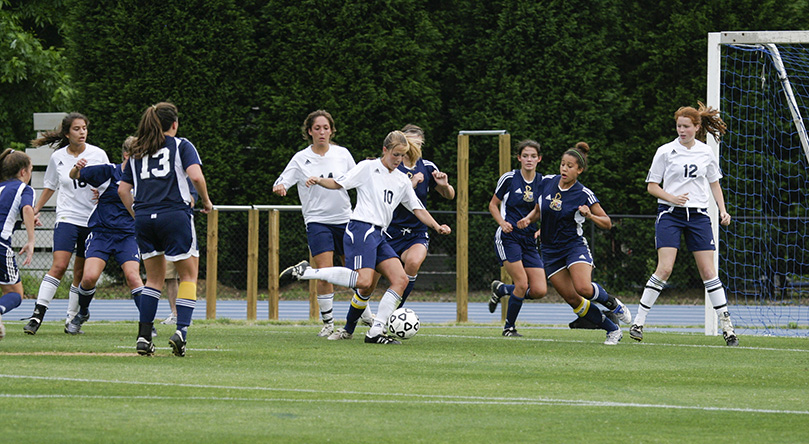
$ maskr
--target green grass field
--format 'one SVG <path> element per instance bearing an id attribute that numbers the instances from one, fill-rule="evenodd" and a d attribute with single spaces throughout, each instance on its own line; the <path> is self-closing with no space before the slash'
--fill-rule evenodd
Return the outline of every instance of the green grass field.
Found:
<path id="1" fill-rule="evenodd" d="M 524 338 L 502 338 L 498 326 L 424 326 L 417 336 L 398 347 L 362 344 L 363 326 L 352 341 L 329 341 L 315 336 L 319 325 L 196 321 L 189 334 L 189 350 L 185 359 L 172 356 L 166 341 L 173 329 L 160 325 L 155 357 L 140 357 L 134 352 L 136 325 L 130 322 L 85 324 L 85 336 L 65 336 L 59 322 L 46 323 L 35 337 L 23 335 L 21 322 L 6 322 L 7 336 L 0 343 L 0 422 L 0 442 L 157 442 L 392 443 L 659 442 L 809 442 L 809 342 L 804 338 L 741 337 L 742 347 L 726 348 L 720 336 L 647 332 L 647 341 L 639 345 L 627 337 L 616 348 L 603 345 L 603 332 L 521 327 Z"/>

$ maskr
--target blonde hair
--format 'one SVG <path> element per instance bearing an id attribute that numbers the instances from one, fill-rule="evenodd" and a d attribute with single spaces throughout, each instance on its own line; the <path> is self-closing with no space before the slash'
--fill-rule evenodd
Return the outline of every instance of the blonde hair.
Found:
<path id="1" fill-rule="evenodd" d="M 694 126 L 700 127 L 695 136 L 699 141 L 706 142 L 707 134 L 710 133 L 717 142 L 726 132 L 728 128 L 719 115 L 719 111 L 705 105 L 704 103 L 698 101 L 699 110 L 689 106 L 681 107 L 675 112 L 674 117 L 675 122 L 681 117 L 686 117 L 690 119 Z"/>
<path id="2" fill-rule="evenodd" d="M 389 132 L 384 140 L 383 145 L 386 149 L 391 150 L 399 146 L 409 147 L 408 139 L 403 132 L 396 130 Z"/>

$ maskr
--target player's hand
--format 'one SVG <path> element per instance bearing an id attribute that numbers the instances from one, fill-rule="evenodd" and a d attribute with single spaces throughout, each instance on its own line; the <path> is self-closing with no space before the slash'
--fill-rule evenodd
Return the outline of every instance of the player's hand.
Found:
<path id="1" fill-rule="evenodd" d="M 21 265 L 26 266 L 30 264 L 32 260 L 34 249 L 34 242 L 27 242 L 22 248 L 19 253 L 21 255 L 26 255 Z"/>
<path id="2" fill-rule="evenodd" d="M 91 187 L 92 195 L 92 201 L 96 203 L 97 205 L 100 195 L 98 189 L 92 188 Z"/>
<path id="3" fill-rule="evenodd" d="M 440 186 L 447 186 L 448 184 L 448 176 L 446 173 L 439 171 L 434 171 L 433 170 L 432 175 L 435 180 L 437 185 Z"/>
<path id="4" fill-rule="evenodd" d="M 208 214 L 213 210 L 213 206 L 212 202 L 208 199 L 207 199 L 202 202 L 202 206 L 201 211 L 204 214 Z"/>
<path id="5" fill-rule="evenodd" d="M 87 164 L 87 160 L 86 158 L 82 158 L 78 160 L 74 166 L 76 168 L 80 170 L 86 166 Z"/>
<path id="6" fill-rule="evenodd" d="M 311 187 L 313 185 L 317 185 L 318 183 L 319 177 L 314 176 L 310 176 L 306 181 L 305 184 L 307 187 Z"/>
<path id="7" fill-rule="evenodd" d="M 684 194 L 676 196 L 675 197 L 674 204 L 679 206 L 683 206 L 687 203 L 689 199 L 688 194 L 690 193 L 684 193 Z"/>
<path id="8" fill-rule="evenodd" d="M 39 227 L 43 226 L 39 216 L 39 212 L 34 215 L 34 223 L 35 227 Z"/>
<path id="9" fill-rule="evenodd" d="M 523 229 L 529 226 L 531 221 L 530 220 L 528 217 L 520 219 L 517 223 L 517 226 L 519 229 Z"/>
<path id="10" fill-rule="evenodd" d="M 444 224 L 443 224 L 439 226 L 436 231 L 440 234 L 445 235 L 451 234 L 451 229 L 448 225 Z"/>
<path id="11" fill-rule="evenodd" d="M 413 187 L 415 188 L 418 184 L 424 181 L 424 177 L 423 173 L 420 172 L 415 174 L 411 177 L 411 182 Z"/>
<path id="12" fill-rule="evenodd" d="M 725 212 L 720 212 L 719 219 L 720 224 L 723 226 L 727 226 L 729 225 L 731 221 L 731 217 L 729 213 Z"/>
<path id="13" fill-rule="evenodd" d="M 579 213 L 586 219 L 590 219 L 592 217 L 592 213 L 589 206 L 585 205 L 580 205 L 578 208 Z"/>
<path id="14" fill-rule="evenodd" d="M 500 223 L 501 228 L 504 233 L 510 233 L 513 231 L 513 227 L 512 224 L 506 221 L 504 221 L 501 225 Z"/>
<path id="15" fill-rule="evenodd" d="M 286 189 L 283 184 L 279 184 L 274 186 L 273 185 L 272 192 L 280 196 L 286 196 Z"/>

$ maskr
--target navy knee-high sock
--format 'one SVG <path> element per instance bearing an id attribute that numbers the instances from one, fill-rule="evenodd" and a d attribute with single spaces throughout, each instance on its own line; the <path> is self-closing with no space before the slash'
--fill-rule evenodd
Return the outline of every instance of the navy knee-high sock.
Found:
<path id="1" fill-rule="evenodd" d="M 514 327 L 518 316 L 524 301 L 524 297 L 517 297 L 512 294 L 508 301 L 508 306 L 505 325 L 504 328 L 508 329 Z"/>

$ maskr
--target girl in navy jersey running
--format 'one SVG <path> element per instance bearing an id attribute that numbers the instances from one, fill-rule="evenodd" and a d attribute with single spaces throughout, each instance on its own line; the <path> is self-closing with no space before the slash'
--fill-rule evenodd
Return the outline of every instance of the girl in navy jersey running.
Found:
<path id="1" fill-rule="evenodd" d="M 140 274 L 140 257 L 136 239 L 134 221 L 118 195 L 118 185 L 123 173 L 123 169 L 136 138 L 130 136 L 125 141 L 122 148 L 123 164 L 87 165 L 86 159 L 80 159 L 70 171 L 70 177 L 76 180 L 82 181 L 98 189 L 100 193 L 97 204 L 87 224 L 90 230 L 86 243 L 86 257 L 83 276 L 78 290 L 79 296 L 79 312 L 68 325 L 68 334 L 78 334 L 82 326 L 89 318 L 89 307 L 96 290 L 96 284 L 104 269 L 110 256 L 114 256 L 122 271 L 135 303 L 139 305 L 143 284 Z"/>
<path id="2" fill-rule="evenodd" d="M 57 190 L 59 191 L 56 206 L 56 221 L 53 232 L 53 261 L 51 267 L 41 282 L 34 311 L 29 321 L 23 328 L 26 334 L 34 335 L 40 327 L 47 309 L 57 290 L 75 251 L 75 257 L 73 265 L 73 281 L 70 287 L 68 309 L 64 333 L 68 333 L 69 323 L 78 311 L 78 287 L 82 279 L 85 260 L 85 242 L 89 233 L 88 220 L 95 206 L 95 196 L 92 188 L 87 183 L 69 178 L 69 171 L 79 159 L 84 158 L 90 164 L 104 164 L 109 162 L 108 156 L 102 149 L 87 143 L 89 120 L 81 114 L 73 112 L 63 118 L 59 129 L 46 133 L 31 142 L 33 146 L 53 145 L 58 147 L 51 156 L 45 174 L 43 191 L 34 208 L 37 215 Z"/>
<path id="3" fill-rule="evenodd" d="M 141 294 L 139 331 L 136 347 L 139 354 L 148 356 L 153 354 L 152 332 L 154 319 L 165 278 L 166 260 L 174 261 L 180 281 L 177 299 L 177 330 L 168 340 L 174 355 L 181 357 L 186 353 L 187 329 L 190 324 L 195 305 L 199 254 L 191 206 L 191 193 L 187 179 L 190 179 L 199 196 L 198 206 L 205 215 L 214 209 L 208 193 L 197 150 L 188 139 L 176 137 L 179 125 L 177 108 L 172 103 L 162 102 L 148 107 L 143 114 L 137 130 L 137 138 L 118 188 L 119 197 L 135 219 L 135 227 L 139 249 L 146 269 L 147 281 Z"/>
<path id="4" fill-rule="evenodd" d="M 714 264 L 715 241 L 707 208 L 712 198 L 718 207 L 720 225 L 728 226 L 732 218 L 726 210 L 723 193 L 718 181 L 722 176 L 714 151 L 705 142 L 708 131 L 717 141 L 726 132 L 726 126 L 719 116 L 719 112 L 698 102 L 699 108 L 681 107 L 674 114 L 678 138 L 658 148 L 647 177 L 647 191 L 658 199 L 658 215 L 655 227 L 658 260 L 656 270 L 647 282 L 640 301 L 636 318 L 630 329 L 630 337 L 640 342 L 643 338 L 643 327 L 648 313 L 663 289 L 672 271 L 680 244 L 680 238 L 684 236 L 687 248 L 692 252 L 708 295 L 718 316 L 726 345 L 737 346 L 739 342 L 736 336 L 727 307 L 727 298 Z"/>
<path id="5" fill-rule="evenodd" d="M 0 339 L 5 338 L 5 328 L 2 322 L 2 315 L 19 306 L 24 291 L 16 261 L 11 239 L 15 226 L 21 216 L 27 234 L 27 241 L 19 252 L 25 255 L 22 265 L 29 265 L 33 255 L 35 236 L 34 232 L 35 222 L 33 207 L 34 202 L 34 191 L 28 184 L 31 178 L 33 168 L 30 157 L 24 153 L 7 148 L 0 156 L 0 254 L 4 259 L 0 264 L 0 289 L 2 293 L 0 297 Z"/>
<path id="6" fill-rule="evenodd" d="M 303 123 L 302 132 L 305 140 L 310 141 L 310 145 L 294 155 L 273 186 L 273 192 L 281 196 L 286 196 L 289 187 L 296 186 L 305 222 L 308 245 L 316 268 L 332 267 L 336 255 L 342 264 L 344 258 L 343 235 L 351 214 L 351 203 L 346 189 L 331 190 L 320 187 L 306 187 L 306 180 L 313 176 L 331 178 L 342 176 L 356 165 L 351 153 L 343 147 L 330 142 L 336 131 L 334 120 L 326 110 L 318 110 L 309 114 Z M 327 281 L 317 280 L 317 298 L 323 326 L 317 336 L 327 337 L 334 332 L 333 312 L 334 286 Z M 362 318 L 369 326 L 374 319 L 367 306 Z"/>
<path id="7" fill-rule="evenodd" d="M 542 158 L 540 144 L 533 140 L 523 140 L 517 146 L 518 160 L 522 167 L 501 175 L 488 207 L 490 212 L 499 226 L 495 234 L 495 251 L 501 264 L 512 279 L 514 284 L 505 284 L 498 280 L 493 281 L 491 285 L 492 294 L 489 304 L 489 311 L 493 313 L 502 296 L 509 295 L 505 324 L 502 334 L 508 337 L 522 337 L 516 330 L 515 323 L 525 298 L 538 300 L 547 294 L 547 282 L 543 262 L 537 249 L 536 236 L 538 232 L 536 223 L 526 218 L 533 212 L 538 215 L 539 198 L 542 188 L 542 177 L 535 171 Z"/>
<path id="8" fill-rule="evenodd" d="M 306 182 L 307 186 L 320 186 L 331 189 L 357 189 L 357 202 L 344 235 L 344 242 L 347 267 L 332 267 L 313 269 L 305 261 L 283 271 L 280 278 L 285 281 L 292 279 L 322 279 L 338 285 L 358 289 L 351 302 L 345 327 L 335 331 L 328 339 L 333 340 L 351 339 L 357 321 L 367 305 L 369 296 L 373 289 L 375 271 L 386 277 L 391 284 L 379 304 L 379 309 L 371 327 L 365 337 L 365 343 L 384 344 L 400 344 L 384 332 L 388 317 L 398 306 L 408 281 L 400 260 L 388 243 L 383 232 L 390 223 L 394 210 L 400 203 L 414 213 L 421 221 L 441 234 L 448 234 L 452 231 L 448 226 L 438 224 L 423 207 L 406 175 L 397 169 L 408 149 L 407 137 L 400 131 L 393 131 L 387 135 L 383 144 L 383 154 L 381 158 L 363 161 L 345 174 L 337 178 L 310 177 Z"/>
<path id="9" fill-rule="evenodd" d="M 601 285 L 592 281 L 592 271 L 594 264 L 582 227 L 585 220 L 591 220 L 598 228 L 611 229 L 611 219 L 603 209 L 594 193 L 578 181 L 578 177 L 586 170 L 589 144 L 580 142 L 563 154 L 560 164 L 560 174 L 544 177 L 540 207 L 541 215 L 540 234 L 542 258 L 551 283 L 556 290 L 573 309 L 577 316 L 587 320 L 606 331 L 605 345 L 616 345 L 622 338 L 622 331 L 616 324 L 591 302 L 599 302 L 617 315 L 622 322 L 631 323 L 631 315 L 627 307 L 616 298 L 608 294 Z M 532 213 L 531 218 L 538 217 Z"/>

